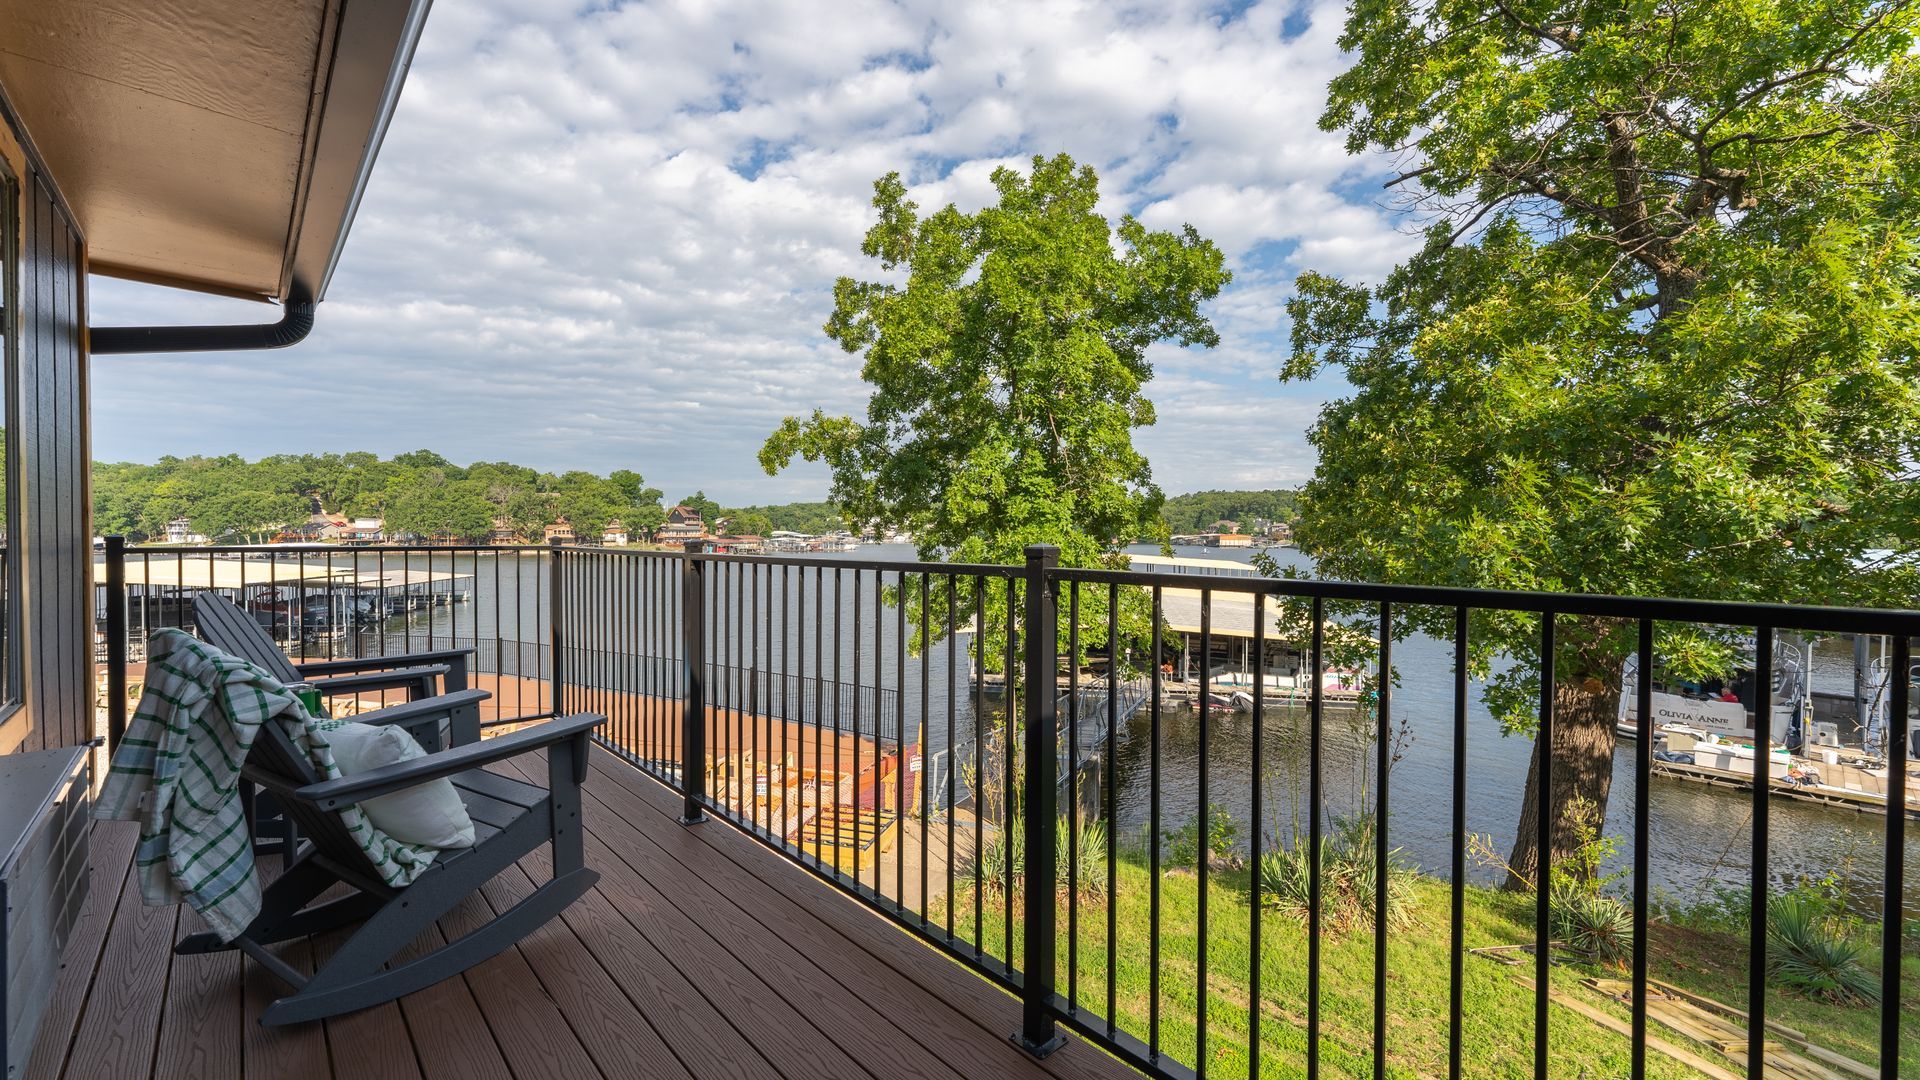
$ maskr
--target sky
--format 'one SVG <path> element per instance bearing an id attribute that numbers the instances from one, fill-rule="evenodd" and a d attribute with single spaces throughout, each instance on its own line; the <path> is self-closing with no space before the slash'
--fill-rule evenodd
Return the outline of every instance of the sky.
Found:
<path id="1" fill-rule="evenodd" d="M 1305 430 L 1342 381 L 1280 384 L 1291 282 L 1306 268 L 1373 282 L 1417 247 L 1411 223 L 1384 204 L 1385 158 L 1346 155 L 1341 136 L 1317 129 L 1327 83 L 1341 69 L 1342 2 L 1204 3 L 722 0 L 570 5 L 544 0 L 436 0 L 407 85 L 312 336 L 285 352 L 98 358 L 94 374 L 94 449 L 99 459 L 150 461 L 161 455 L 433 449 L 456 461 L 507 460 L 548 470 L 634 468 L 673 499 L 699 488 L 729 506 L 825 497 L 826 468 L 802 463 L 768 478 L 755 455 L 783 415 L 864 411 L 860 362 L 823 335 L 835 278 L 881 276 L 859 252 L 875 178 L 898 169 L 922 208 L 988 203 L 992 170 L 1063 151 L 1097 169 L 1108 216 L 1134 214 L 1153 229 L 1191 224 L 1225 251 L 1236 280 L 1207 309 L 1222 339 L 1212 351 L 1156 346 L 1150 394 L 1159 422 L 1135 435 L 1166 492 L 1295 485 L 1313 471 Z M 94 324 L 272 321 L 262 306 L 95 278 L 91 301 Z"/>

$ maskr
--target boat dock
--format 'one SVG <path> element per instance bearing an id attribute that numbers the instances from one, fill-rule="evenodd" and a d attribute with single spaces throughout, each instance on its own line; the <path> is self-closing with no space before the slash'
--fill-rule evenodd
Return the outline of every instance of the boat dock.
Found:
<path id="1" fill-rule="evenodd" d="M 1783 751 L 1772 754 L 1766 772 L 1772 794 L 1870 813 L 1885 814 L 1889 809 L 1889 771 L 1884 764 L 1875 767 L 1862 759 L 1825 761 L 1790 756 Z M 1697 744 L 1692 753 L 1693 761 L 1667 761 L 1656 757 L 1651 766 L 1654 774 L 1751 792 L 1756 771 L 1752 746 L 1719 745 L 1726 752 L 1711 752 L 1710 744 Z M 1906 779 L 1905 808 L 1910 817 L 1920 818 L 1920 779 L 1911 768 Z"/>

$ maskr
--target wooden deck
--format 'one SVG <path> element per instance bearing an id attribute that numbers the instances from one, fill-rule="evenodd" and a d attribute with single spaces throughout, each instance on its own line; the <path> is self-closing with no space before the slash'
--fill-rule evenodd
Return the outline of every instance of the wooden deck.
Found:
<path id="1" fill-rule="evenodd" d="M 1008 1041 L 1020 1018 L 1017 1001 L 719 820 L 688 828 L 676 822 L 677 799 L 669 790 L 596 749 L 587 793 L 588 863 L 603 875 L 597 888 L 553 922 L 509 951 L 457 977 L 375 1009 L 316 1024 L 269 1030 L 254 1022 L 264 1004 L 285 991 L 272 977 L 237 953 L 174 957 L 170 944 L 202 926 L 191 910 L 144 907 L 130 871 L 133 823 L 96 823 L 91 894 L 28 1070 L 30 1078 L 222 1078 L 755 1077 L 1122 1077 L 1138 1075 L 1078 1040 L 1038 1063 Z M 431 934 L 458 935 L 546 878 L 544 851 L 498 878 Z M 302 970 L 339 943 L 339 932 L 280 946 L 281 957 Z"/>

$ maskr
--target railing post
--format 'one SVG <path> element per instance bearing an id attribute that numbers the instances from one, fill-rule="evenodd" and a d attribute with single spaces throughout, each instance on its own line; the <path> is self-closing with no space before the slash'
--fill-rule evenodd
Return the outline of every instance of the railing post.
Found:
<path id="1" fill-rule="evenodd" d="M 110 756 L 117 749 L 125 733 L 127 720 L 127 676 L 128 642 L 125 560 L 125 536 L 108 534 L 105 538 L 105 599 L 107 687 L 107 750 Z"/>
<path id="2" fill-rule="evenodd" d="M 549 673 L 551 688 L 552 715 L 559 716 L 564 710 L 564 693 L 563 650 L 566 641 L 563 632 L 564 612 L 564 583 L 561 542 L 558 537 L 549 538 L 549 585 L 548 596 L 550 663 Z"/>
<path id="3" fill-rule="evenodd" d="M 1022 1028 L 1013 1038 L 1035 1057 L 1045 1057 L 1065 1043 L 1054 1022 L 1055 971 L 1057 954 L 1055 905 L 1057 789 L 1057 583 L 1050 578 L 1058 563 L 1059 550 L 1051 545 L 1030 545 L 1026 549 L 1023 673 L 1025 770 L 1022 782 L 1025 860 L 1023 930 Z"/>
<path id="4" fill-rule="evenodd" d="M 682 705 L 680 770 L 684 804 L 681 820 L 683 824 L 695 824 L 705 820 L 706 704 L 703 678 L 706 659 L 704 615 L 705 607 L 705 561 L 698 557 L 705 549 L 702 541 L 686 541 L 682 578 L 682 624 L 685 688 Z"/>

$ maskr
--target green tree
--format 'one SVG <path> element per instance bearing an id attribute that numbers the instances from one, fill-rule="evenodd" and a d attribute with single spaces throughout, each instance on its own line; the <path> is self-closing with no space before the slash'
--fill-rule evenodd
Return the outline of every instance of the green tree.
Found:
<path id="1" fill-rule="evenodd" d="M 751 509 L 726 511 L 726 517 L 728 522 L 727 531 L 730 535 L 740 536 L 753 535 L 764 537 L 771 533 L 775 527 L 770 517 L 762 511 Z"/>
<path id="2" fill-rule="evenodd" d="M 773 475 L 799 457 L 830 466 L 833 502 L 857 529 L 902 529 L 915 537 L 921 557 L 1013 564 L 1028 543 L 1056 543 L 1067 566 L 1120 565 L 1115 548 L 1142 536 L 1163 537 L 1162 495 L 1131 435 L 1155 419 L 1143 388 L 1153 373 L 1146 352 L 1155 341 L 1212 347 L 1218 337 L 1200 307 L 1231 279 L 1219 250 L 1187 226 L 1177 233 L 1150 231 L 1129 215 L 1114 228 L 1099 212 L 1096 173 L 1064 155 L 1034 159 L 1030 175 L 1005 167 L 993 172 L 998 202 L 969 215 L 950 205 L 923 218 L 896 172 L 875 182 L 876 222 L 861 248 L 897 281 L 838 280 L 826 333 L 850 353 L 864 354 L 863 378 L 873 387 L 864 420 L 815 414 L 785 419 L 761 449 L 760 462 Z"/>
<path id="3" fill-rule="evenodd" d="M 724 515 L 724 510 L 715 502 L 706 496 L 703 490 L 681 499 L 677 505 L 684 506 L 698 513 L 702 520 L 710 526 L 720 517 Z"/>
<path id="4" fill-rule="evenodd" d="M 1326 576 L 1512 588 L 1754 600 L 1907 605 L 1919 585 L 1912 569 L 1867 553 L 1920 540 L 1920 371 L 1920 214 L 1916 213 L 1914 5 L 1882 0 L 1711 0 L 1578 6 L 1552 0 L 1354 0 L 1341 44 L 1357 61 L 1333 82 L 1323 127 L 1347 130 L 1349 150 L 1383 149 L 1400 159 L 1411 208 L 1433 215 L 1423 249 L 1372 290 L 1309 272 L 1298 282 L 1288 379 L 1340 367 L 1355 393 L 1326 407 L 1311 435 L 1320 463 L 1302 498 L 1300 542 Z M 1613 723 L 1632 627 L 1593 620 L 1560 620 L 1552 806 L 1583 797 L 1604 813 L 1612 769 Z M 1537 648 L 1538 620 L 1485 617 L 1474 627 L 1478 661 Z M 1489 701 L 1513 732 L 1535 735 L 1526 664 L 1492 680 Z M 1517 885 L 1534 875 L 1539 742 L 1513 858 Z M 1661 635 L 1664 655 L 1717 655 L 1671 632 Z M 1574 838 L 1563 815 L 1552 834 L 1555 854 L 1566 855 Z"/>
<path id="5" fill-rule="evenodd" d="M 1203 491 L 1168 498 L 1163 510 L 1163 518 L 1174 533 L 1193 533 L 1205 531 L 1220 519 L 1238 521 L 1245 530 L 1256 520 L 1291 522 L 1296 514 L 1296 492 L 1287 488 L 1259 491 Z"/>

